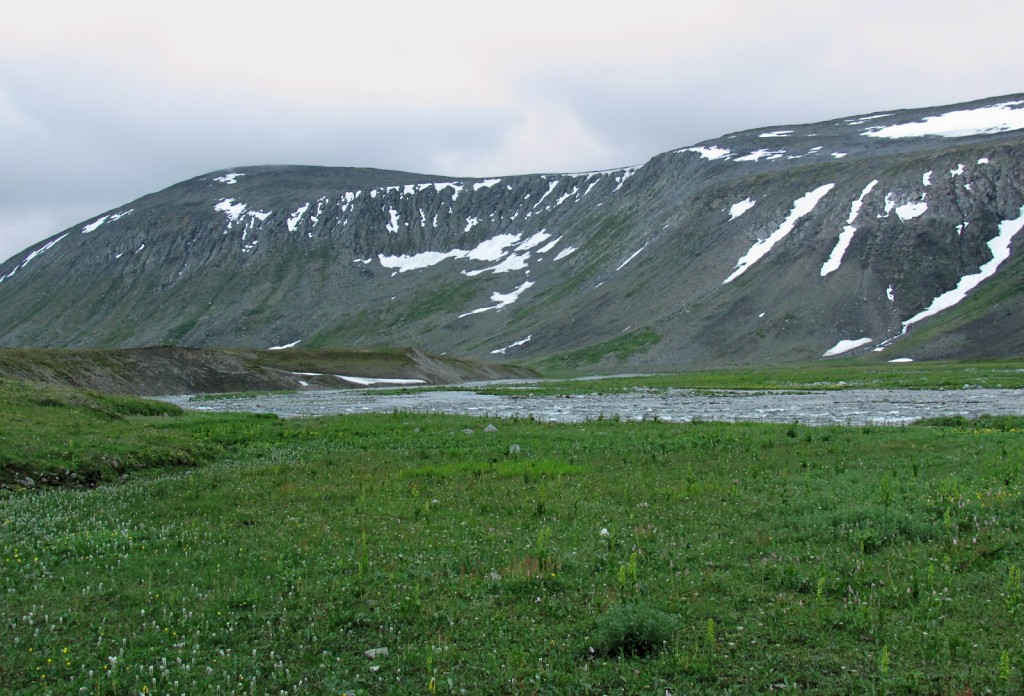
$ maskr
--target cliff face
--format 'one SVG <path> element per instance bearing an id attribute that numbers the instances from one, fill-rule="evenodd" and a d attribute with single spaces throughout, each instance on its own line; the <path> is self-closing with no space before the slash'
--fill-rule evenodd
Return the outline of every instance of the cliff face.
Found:
<path id="1" fill-rule="evenodd" d="M 879 350 L 878 357 L 992 357 L 1022 354 L 1022 270 L 1013 246 L 1024 223 L 1024 116 L 1024 97 L 1005 97 L 959 106 L 899 112 L 743 132 L 660 155 L 641 166 L 603 172 L 466 179 L 366 170 L 281 166 L 227 170 L 186 181 L 73 227 L 0 265 L 0 344 L 12 346 L 118 347 L 163 344 L 234 347 L 403 345 L 476 357 L 527 360 L 569 355 L 567 360 L 645 366 L 693 366 L 784 361 Z"/>

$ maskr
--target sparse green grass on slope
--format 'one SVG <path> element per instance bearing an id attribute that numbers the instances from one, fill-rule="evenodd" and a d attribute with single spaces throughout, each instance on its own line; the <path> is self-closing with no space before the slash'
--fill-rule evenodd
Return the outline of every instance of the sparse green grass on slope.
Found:
<path id="1" fill-rule="evenodd" d="M 815 428 L 792 425 L 596 421 L 573 425 L 496 420 L 497 433 L 483 432 L 487 420 L 402 413 L 317 419 L 236 421 L 248 430 L 214 463 L 89 489 L 0 493 L 0 684 L 12 693 L 257 693 L 261 694 L 694 693 L 1021 693 L 1024 664 L 1022 554 L 1024 538 L 1024 418 L 950 419 L 911 427 Z M 134 427 L 179 442 L 220 432 L 220 416 L 127 416 Z M 122 421 L 82 416 L 80 427 L 99 435 Z"/>
<path id="2" fill-rule="evenodd" d="M 232 447 L 257 440 L 274 438 L 277 418 L 245 414 L 202 415 L 183 412 L 176 406 L 155 401 L 0 379 L 0 402 L 2 409 L 0 432 L 0 485 L 31 478 L 35 483 L 90 485 L 111 480 L 126 472 L 145 468 L 198 465 L 218 460 Z"/>
<path id="3" fill-rule="evenodd" d="M 595 365 L 612 356 L 621 362 L 629 358 L 643 353 L 662 339 L 653 329 L 646 328 L 622 335 L 600 343 L 540 361 L 535 366 L 541 372 L 561 371 L 581 368 Z"/>

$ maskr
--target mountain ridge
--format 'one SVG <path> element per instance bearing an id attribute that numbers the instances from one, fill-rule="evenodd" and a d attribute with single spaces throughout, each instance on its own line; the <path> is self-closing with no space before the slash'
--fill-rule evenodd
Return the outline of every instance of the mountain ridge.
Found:
<path id="1" fill-rule="evenodd" d="M 369 169 L 272 165 L 226 169 L 191 178 L 68 229 L 0 265 L 0 346 L 125 347 L 157 344 L 259 348 L 295 343 L 304 347 L 403 345 L 483 359 L 544 360 L 585 351 L 594 367 L 693 367 L 790 361 L 878 352 L 878 359 L 974 357 L 997 350 L 1000 357 L 1021 354 L 1019 265 L 1012 243 L 1024 220 L 1024 95 L 1008 95 L 958 105 L 869 114 L 820 122 L 745 130 L 656 155 L 641 165 L 597 172 L 460 178 Z M 935 339 L 927 345 L 910 339 L 926 326 Z M 984 288 L 994 303 L 976 306 Z"/>

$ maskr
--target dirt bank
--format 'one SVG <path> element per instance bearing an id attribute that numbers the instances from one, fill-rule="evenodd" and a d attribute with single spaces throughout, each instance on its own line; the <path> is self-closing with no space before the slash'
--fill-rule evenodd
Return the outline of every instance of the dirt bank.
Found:
<path id="1" fill-rule="evenodd" d="M 136 349 L 94 350 L 14 349 L 0 350 L 0 377 L 90 389 L 101 392 L 141 396 L 235 392 L 351 388 L 360 385 L 337 376 L 420 381 L 425 384 L 454 384 L 471 381 L 537 376 L 532 370 L 508 365 L 482 363 L 426 354 L 414 349 L 322 350 L 290 350 L 268 351 L 225 350 L 171 347 L 149 347 Z"/>

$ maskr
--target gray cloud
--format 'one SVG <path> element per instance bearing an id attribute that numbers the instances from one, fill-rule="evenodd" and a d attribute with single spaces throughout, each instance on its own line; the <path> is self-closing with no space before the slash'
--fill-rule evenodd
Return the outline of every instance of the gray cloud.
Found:
<path id="1" fill-rule="evenodd" d="M 386 12 L 366 6 L 298 0 L 285 12 L 276 3 L 182 0 L 170 9 L 113 0 L 101 6 L 68 2 L 18 6 L 0 33 L 0 260 L 47 236 L 185 178 L 226 167 L 276 163 L 361 166 L 463 176 L 590 170 L 640 163 L 660 152 L 747 128 L 808 122 L 885 109 L 934 105 L 1021 91 L 1015 32 L 1024 19 L 1024 6 L 1008 0 L 981 1 L 966 5 L 948 0 L 867 1 L 840 9 L 805 0 L 774 3 L 734 0 L 702 5 L 635 0 L 625 12 L 620 3 L 523 0 L 514 9 L 460 1 L 442 5 L 395 1 Z"/>

